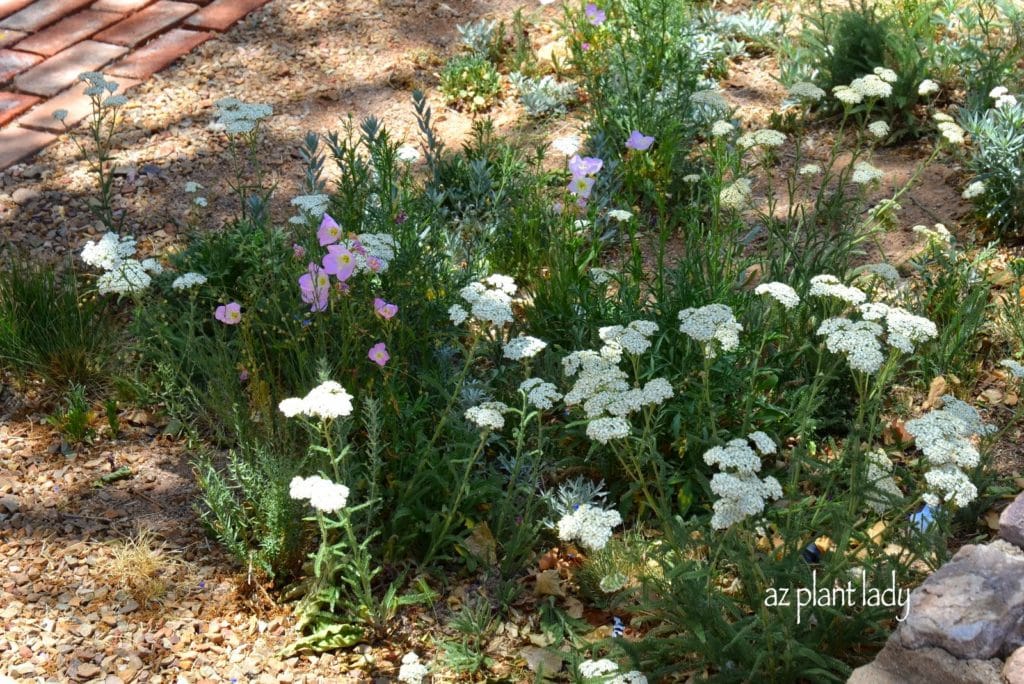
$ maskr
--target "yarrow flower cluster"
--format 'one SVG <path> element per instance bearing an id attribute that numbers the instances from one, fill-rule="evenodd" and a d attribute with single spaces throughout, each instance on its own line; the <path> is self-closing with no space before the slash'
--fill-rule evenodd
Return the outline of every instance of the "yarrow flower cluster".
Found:
<path id="1" fill-rule="evenodd" d="M 912 228 L 912 232 L 923 236 L 927 238 L 930 244 L 947 245 L 952 244 L 953 236 L 943 224 L 937 223 L 931 229 L 923 225 L 917 225 Z"/>
<path id="2" fill-rule="evenodd" d="M 426 677 L 429 672 L 428 668 L 420 662 L 419 656 L 415 652 L 411 652 L 403 656 L 397 679 L 397 681 L 403 684 L 422 684 L 422 680 Z"/>
<path id="3" fill-rule="evenodd" d="M 632 355 L 638 355 L 647 351 L 651 346 L 650 338 L 658 329 L 657 323 L 644 320 L 631 321 L 627 326 L 607 326 L 599 329 L 599 338 L 609 347 L 615 347 Z"/>
<path id="4" fill-rule="evenodd" d="M 606 659 L 598 660 L 583 660 L 578 667 L 579 674 L 586 684 L 643 684 L 647 684 L 648 680 L 643 674 L 635 670 L 623 673 L 619 673 L 619 666 L 613 661 Z"/>
<path id="5" fill-rule="evenodd" d="M 1017 105 L 1018 101 L 1013 95 L 1009 94 L 1008 89 L 1004 86 L 997 86 L 990 91 L 989 96 L 996 101 L 993 106 L 997 109 L 1005 107 L 1012 107 Z"/>
<path id="6" fill-rule="evenodd" d="M 863 76 L 853 80 L 850 84 L 850 89 L 859 94 L 864 98 L 879 99 L 883 99 L 889 97 L 892 93 L 892 86 L 890 82 L 878 75 L 878 73 Z M 895 78 L 895 73 L 890 70 L 884 70 L 883 75 L 888 76 L 891 74 Z"/>
<path id="7" fill-rule="evenodd" d="M 612 529 L 622 523 L 621 515 L 614 509 L 607 510 L 587 503 L 583 503 L 570 513 L 565 515 L 559 520 L 557 525 L 559 538 L 564 541 L 575 541 L 585 548 L 592 550 L 603 549 L 612 535 Z"/>
<path id="8" fill-rule="evenodd" d="M 745 149 L 749 149 L 756 146 L 770 147 L 778 147 L 784 144 L 787 136 L 783 133 L 773 129 L 761 129 L 757 131 L 741 135 L 737 140 L 737 144 Z"/>
<path id="9" fill-rule="evenodd" d="M 808 163 L 801 166 L 798 170 L 798 174 L 802 176 L 817 175 L 821 173 L 822 169 L 820 165 L 812 163 Z"/>
<path id="10" fill-rule="evenodd" d="M 962 197 L 965 199 L 972 199 L 980 196 L 984 194 L 986 190 L 986 184 L 982 181 L 974 181 L 966 187 L 962 193 Z"/>
<path id="11" fill-rule="evenodd" d="M 886 263 L 875 263 L 862 266 L 863 271 L 877 276 L 890 283 L 899 283 L 900 277 L 898 270 L 890 264 Z"/>
<path id="12" fill-rule="evenodd" d="M 848 362 L 853 369 L 869 374 L 877 372 L 884 361 L 884 357 L 879 336 L 884 332 L 882 326 L 870 321 L 855 321 L 845 318 L 830 318 L 823 321 L 815 334 L 826 337 L 825 344 L 829 351 L 846 356 Z"/>
<path id="13" fill-rule="evenodd" d="M 136 243 L 133 237 L 127 236 L 122 237 L 112 232 L 107 232 L 97 241 L 90 241 L 86 243 L 81 252 L 82 259 L 86 264 L 106 271 L 97 278 L 97 287 L 100 294 L 136 294 L 148 288 L 151 283 L 151 274 L 156 275 L 164 270 L 155 259 L 147 259 L 141 262 L 132 258 L 136 251 Z"/>
<path id="14" fill-rule="evenodd" d="M 499 274 L 494 274 L 481 281 L 472 283 L 461 290 L 459 294 L 469 307 L 469 311 L 457 304 L 449 308 L 449 315 L 455 325 L 460 325 L 471 315 L 479 322 L 485 321 L 499 328 L 513 321 L 513 314 L 511 306 L 512 298 L 518 289 L 513 278 Z"/>
<path id="15" fill-rule="evenodd" d="M 325 381 L 301 398 L 288 398 L 280 402 L 279 408 L 286 417 L 301 415 L 311 418 L 326 420 L 347 416 L 351 414 L 353 409 L 352 396 L 338 383 L 334 381 Z"/>
<path id="16" fill-rule="evenodd" d="M 712 492 L 720 497 L 713 505 L 712 527 L 716 529 L 726 529 L 748 517 L 757 516 L 763 511 L 767 500 L 782 498 L 781 484 L 773 477 L 769 476 L 762 479 L 757 476 L 762 464 L 759 456 L 749 445 L 747 440 L 736 438 L 722 446 L 714 447 L 704 453 L 704 461 L 710 466 L 718 465 L 720 471 L 713 476 L 710 485 Z M 765 433 L 755 432 L 750 437 L 764 454 L 769 441 L 773 449 L 775 445 Z"/>
<path id="17" fill-rule="evenodd" d="M 991 434 L 997 428 L 983 422 L 977 411 L 970 405 L 950 395 L 943 395 L 941 408 L 932 410 L 921 417 L 906 422 L 905 428 L 915 439 L 916 446 L 920 449 L 931 469 L 924 474 L 930 490 L 923 498 L 929 505 L 937 506 L 944 501 L 952 501 L 956 506 L 964 507 L 977 497 L 977 489 L 963 470 L 976 467 L 980 459 L 980 453 L 975 444 L 975 437 Z"/>
<path id="18" fill-rule="evenodd" d="M 863 303 L 859 308 L 863 318 L 868 321 L 885 321 L 887 330 L 887 341 L 889 345 L 905 353 L 909 354 L 915 352 L 915 345 L 935 338 L 938 334 L 935 324 L 927 318 L 915 315 L 902 308 L 889 306 L 881 303 Z"/>
<path id="19" fill-rule="evenodd" d="M 711 131 L 711 135 L 714 137 L 721 137 L 731 135 L 736 128 L 730 122 L 723 120 L 717 120 L 712 124 Z"/>
<path id="20" fill-rule="evenodd" d="M 721 190 L 719 197 L 719 201 L 722 206 L 738 211 L 744 209 L 751 203 L 752 193 L 752 189 L 751 180 L 742 178 L 735 181 Z"/>
<path id="21" fill-rule="evenodd" d="M 342 509 L 346 506 L 349 490 L 345 485 L 337 484 L 319 476 L 313 476 L 306 478 L 295 476 L 289 485 L 289 497 L 296 500 L 308 500 L 313 508 L 323 513 L 332 513 Z"/>
<path id="22" fill-rule="evenodd" d="M 919 84 L 917 92 L 921 96 L 925 96 L 937 93 L 940 89 L 939 84 L 933 80 L 929 79 L 925 79 Z"/>
<path id="23" fill-rule="evenodd" d="M 965 132 L 949 115 L 939 112 L 933 115 L 933 119 L 937 122 L 937 127 L 941 135 L 945 140 L 954 145 L 965 143 Z"/>
<path id="24" fill-rule="evenodd" d="M 872 136 L 879 139 L 885 138 L 890 132 L 890 128 L 887 122 L 883 121 L 875 121 L 868 125 L 868 129 Z"/>
<path id="25" fill-rule="evenodd" d="M 488 401 L 468 409 L 465 413 L 465 418 L 479 427 L 483 429 L 494 430 L 499 430 L 503 428 L 505 423 L 503 414 L 510 410 L 506 404 L 496 401 Z"/>
<path id="26" fill-rule="evenodd" d="M 192 272 L 188 272 L 176 278 L 172 283 L 172 288 L 179 290 L 183 290 L 202 285 L 207 282 L 207 277 L 201 274 Z"/>
<path id="27" fill-rule="evenodd" d="M 844 285 L 836 276 L 829 274 L 821 274 L 811 278 L 811 287 L 808 294 L 812 297 L 833 297 L 854 305 L 859 305 L 867 299 L 866 294 L 858 288 Z"/>
<path id="28" fill-rule="evenodd" d="M 525 380 L 519 385 L 519 390 L 525 394 L 529 404 L 540 410 L 548 410 L 554 407 L 554 403 L 562 399 L 562 396 L 555 385 L 538 378 L 533 377 Z"/>
<path id="29" fill-rule="evenodd" d="M 826 92 L 813 83 L 802 81 L 793 84 L 788 90 L 788 95 L 793 98 L 816 102 L 825 97 Z"/>
<path id="30" fill-rule="evenodd" d="M 271 105 L 245 103 L 235 98 L 225 98 L 215 102 L 216 112 L 216 126 L 221 128 L 229 134 L 241 134 L 248 133 L 254 130 L 261 120 L 269 117 L 274 113 Z"/>
<path id="31" fill-rule="evenodd" d="M 737 321 L 731 308 L 722 304 L 711 304 L 698 308 L 689 308 L 678 312 L 679 330 L 696 341 L 703 343 L 705 355 L 709 358 L 715 358 L 719 347 L 724 352 L 735 351 L 739 345 L 739 334 L 744 328 Z"/>
<path id="32" fill-rule="evenodd" d="M 855 183 L 863 185 L 882 179 L 884 176 L 884 172 L 865 161 L 861 160 L 854 164 L 851 180 Z"/>
<path id="33" fill-rule="evenodd" d="M 783 306 L 786 309 L 791 309 L 799 305 L 801 299 L 795 290 L 790 286 L 784 283 L 778 282 L 771 282 L 758 285 L 753 292 L 758 295 L 767 295 Z"/>
<path id="34" fill-rule="evenodd" d="M 510 340 L 503 347 L 504 357 L 514 361 L 525 360 L 533 357 L 547 347 L 547 343 L 537 338 L 525 335 L 520 335 Z"/>

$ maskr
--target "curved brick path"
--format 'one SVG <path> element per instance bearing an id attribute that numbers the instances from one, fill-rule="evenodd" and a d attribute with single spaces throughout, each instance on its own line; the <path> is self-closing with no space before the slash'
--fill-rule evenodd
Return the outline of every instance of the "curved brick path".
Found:
<path id="1" fill-rule="evenodd" d="M 79 73 L 98 70 L 122 85 L 118 92 L 130 89 L 234 23 L 270 0 L 0 0 L 0 171 L 54 142 L 64 126 L 51 117 L 57 109 L 67 110 L 66 125 L 73 126 L 89 113 L 89 99 L 82 93 L 84 86 L 77 81 Z"/>

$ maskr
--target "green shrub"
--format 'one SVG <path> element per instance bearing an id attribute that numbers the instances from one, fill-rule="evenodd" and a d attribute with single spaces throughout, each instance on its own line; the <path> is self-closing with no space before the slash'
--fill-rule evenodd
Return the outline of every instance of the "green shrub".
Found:
<path id="1" fill-rule="evenodd" d="M 440 74 L 440 90 L 448 102 L 456 106 L 463 107 L 471 111 L 479 111 L 486 110 L 494 104 L 501 91 L 501 78 L 495 66 L 485 57 L 478 54 L 467 54 L 454 57 L 444 66 Z"/>
<path id="2" fill-rule="evenodd" d="M 971 198 L 985 226 L 997 237 L 1016 241 L 1024 237 L 1024 104 L 1015 102 L 1004 106 L 992 107 L 982 112 L 969 113 L 963 123 L 973 139 L 968 165 L 973 175 L 973 182 L 965 191 L 965 197 Z"/>

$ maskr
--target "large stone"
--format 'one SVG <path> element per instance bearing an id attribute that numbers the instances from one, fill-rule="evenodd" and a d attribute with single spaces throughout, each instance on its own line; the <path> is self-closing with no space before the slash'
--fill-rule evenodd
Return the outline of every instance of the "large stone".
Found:
<path id="1" fill-rule="evenodd" d="M 1007 659 L 1002 673 L 1003 677 L 1008 684 L 1024 684 L 1024 647 L 1019 648 Z"/>
<path id="2" fill-rule="evenodd" d="M 925 648 L 917 650 L 906 649 L 900 646 L 897 634 L 890 638 L 886 645 L 873 662 L 854 670 L 847 684 L 1003 684 L 1001 674 L 1003 663 L 997 659 L 971 659 L 961 660 L 938 648 Z"/>
<path id="3" fill-rule="evenodd" d="M 1024 548 L 1024 493 L 1020 493 L 1016 498 L 1001 514 L 999 520 L 999 536 L 1009 542 L 1019 547 Z"/>
<path id="4" fill-rule="evenodd" d="M 896 633 L 902 647 L 910 650 L 939 648 L 960 659 L 987 659 L 1010 654 L 1024 639 L 1024 551 L 998 540 L 983 546 L 969 545 L 961 548 L 954 558 L 928 578 L 910 597 L 909 615 Z"/>

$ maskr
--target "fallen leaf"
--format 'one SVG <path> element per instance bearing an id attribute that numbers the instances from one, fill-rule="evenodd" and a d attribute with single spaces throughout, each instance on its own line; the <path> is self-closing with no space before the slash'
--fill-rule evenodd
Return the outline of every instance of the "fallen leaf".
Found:
<path id="1" fill-rule="evenodd" d="M 946 393 L 947 387 L 946 379 L 942 376 L 937 376 L 930 383 L 928 395 L 922 406 L 923 409 L 927 410 L 935 406 L 942 395 Z"/>
<path id="2" fill-rule="evenodd" d="M 993 509 L 991 509 L 984 514 L 984 522 L 992 531 L 999 531 L 1000 527 L 999 520 L 1000 516 L 1000 512 Z"/>
<path id="3" fill-rule="evenodd" d="M 562 586 L 562 580 L 557 569 L 549 569 L 536 574 L 535 577 L 535 593 L 540 596 L 550 595 L 554 596 L 563 597 L 566 595 Z"/>
<path id="4" fill-rule="evenodd" d="M 472 532 L 468 538 L 464 541 L 464 546 L 471 554 L 487 564 L 493 565 L 497 563 L 496 550 L 496 541 L 486 522 L 481 522 L 475 524 L 472 528 Z"/>
<path id="5" fill-rule="evenodd" d="M 567 615 L 572 618 L 577 619 L 582 618 L 584 610 L 583 602 L 574 597 L 569 597 L 565 599 L 565 610 Z"/>
<path id="6" fill-rule="evenodd" d="M 1004 396 L 1002 391 L 994 388 L 984 390 L 981 394 L 981 397 L 991 404 L 998 404 L 1002 402 Z"/>

